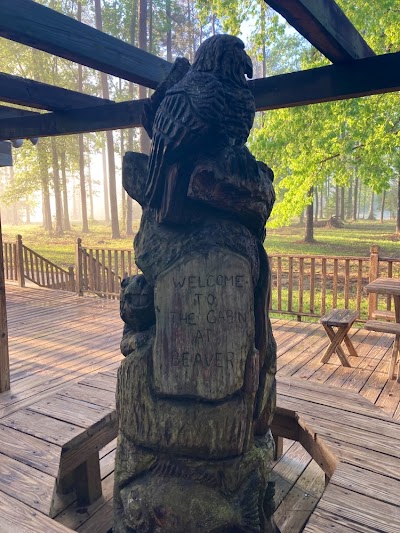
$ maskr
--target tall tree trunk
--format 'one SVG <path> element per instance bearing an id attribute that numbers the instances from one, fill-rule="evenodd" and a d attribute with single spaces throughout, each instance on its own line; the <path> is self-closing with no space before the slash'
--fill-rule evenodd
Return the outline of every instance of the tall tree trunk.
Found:
<path id="1" fill-rule="evenodd" d="M 397 200 L 397 207 L 396 226 L 396 232 L 400 234 L 400 173 L 398 176 L 398 181 Z"/>
<path id="2" fill-rule="evenodd" d="M 266 16 L 267 8 L 266 4 L 262 1 L 261 10 L 261 27 L 262 49 L 262 77 L 265 78 L 266 76 L 266 41 L 265 37 L 266 31 Z"/>
<path id="3" fill-rule="evenodd" d="M 375 194 L 373 190 L 371 191 L 370 202 L 369 211 L 367 219 L 370 220 L 375 220 L 374 213 L 374 204 Z"/>
<path id="4" fill-rule="evenodd" d="M 307 243 L 313 243 L 315 242 L 314 235 L 313 212 L 313 200 L 311 203 L 307 205 L 306 210 L 306 219 L 304 242 Z M 314 195 L 313 191 L 313 187 L 311 187 L 309 191 L 309 196 L 312 200 Z"/>
<path id="5" fill-rule="evenodd" d="M 192 17 L 191 0 L 187 0 L 187 10 L 188 30 L 189 52 L 189 59 L 190 63 L 192 63 L 194 58 L 196 45 L 195 44 L 194 29 L 192 21 Z"/>
<path id="6" fill-rule="evenodd" d="M 109 184 L 109 194 L 110 204 L 111 220 L 112 238 L 120 238 L 117 197 L 116 185 L 115 166 L 114 143 L 112 131 L 107 131 L 106 134 L 108 162 Z M 101 4 L 100 0 L 95 0 L 95 14 L 96 28 L 102 32 L 102 21 Z M 107 74 L 102 73 L 100 74 L 103 98 L 109 99 L 109 92 Z"/>
<path id="7" fill-rule="evenodd" d="M 381 207 L 380 222 L 383 223 L 384 219 L 385 204 L 386 196 L 386 190 L 385 190 L 382 192 Z"/>
<path id="8" fill-rule="evenodd" d="M 147 50 L 147 0 L 139 0 L 139 6 L 138 18 L 139 22 L 138 41 L 138 47 L 143 50 Z M 144 128 L 141 128 L 140 133 L 140 145 L 142 153 L 150 154 L 150 140 Z M 139 99 L 147 98 L 147 91 L 145 87 L 139 85 Z"/>
<path id="9" fill-rule="evenodd" d="M 354 181 L 354 185 L 353 206 L 353 219 L 355 222 L 358 218 L 358 216 L 359 208 L 358 210 L 359 200 L 359 180 L 358 176 L 356 176 Z"/>
<path id="10" fill-rule="evenodd" d="M 12 205 L 12 224 L 14 225 L 18 225 L 18 208 L 17 203 L 14 202 Z M 14 170 L 13 166 L 9 166 L 9 174 L 11 188 L 13 186 L 14 182 Z"/>
<path id="11" fill-rule="evenodd" d="M 126 235 L 133 235 L 132 220 L 132 211 L 133 213 L 132 204 L 132 198 L 126 195 L 127 199 L 126 212 Z M 130 40 L 132 45 L 135 45 L 136 35 L 137 11 L 138 7 L 137 4 L 137 0 L 135 0 L 133 4 L 133 9 L 131 22 L 130 27 Z M 128 150 L 133 152 L 133 130 L 131 127 L 128 131 Z M 131 100 L 133 100 L 134 94 L 134 88 L 133 83 L 129 83 L 129 96 Z"/>
<path id="12" fill-rule="evenodd" d="M 105 222 L 107 225 L 110 221 L 109 195 L 108 188 L 108 181 L 107 160 L 105 144 L 102 144 L 102 156 L 103 178 L 103 184 L 104 202 Z"/>
<path id="13" fill-rule="evenodd" d="M 167 33 L 167 61 L 173 62 L 172 61 L 172 33 L 171 12 L 171 0 L 166 0 L 166 11 Z"/>
<path id="14" fill-rule="evenodd" d="M 153 1 L 149 0 L 148 19 L 149 17 L 148 32 L 148 50 L 151 54 L 152 53 L 153 47 Z M 172 51 L 171 53 L 171 62 L 172 60 Z M 171 33 L 171 37 L 172 39 L 172 35 Z M 171 48 L 172 50 L 172 46 L 171 44 Z"/>
<path id="15" fill-rule="evenodd" d="M 122 218 L 122 226 L 126 228 L 127 208 L 127 195 L 123 187 L 121 187 L 121 196 Z M 122 170 L 124 151 L 125 153 L 124 141 L 123 130 L 120 130 L 120 152 L 121 168 Z"/>
<path id="16" fill-rule="evenodd" d="M 343 220 L 345 220 L 345 189 L 346 188 L 342 187 L 340 189 L 341 196 L 340 201 L 340 218 Z"/>
<path id="17" fill-rule="evenodd" d="M 84 143 L 83 134 L 78 134 L 79 156 L 79 165 L 80 187 L 81 206 L 82 222 L 82 233 L 89 233 L 89 229 L 87 211 L 87 200 L 86 183 L 85 174 L 84 151 Z M 78 91 L 83 93 L 83 72 L 82 65 L 78 64 Z M 81 21 L 82 11 L 82 6 L 80 0 L 78 3 L 78 20 Z"/>
<path id="18" fill-rule="evenodd" d="M 26 215 L 26 223 L 28 226 L 31 222 L 30 215 L 30 206 L 28 202 L 28 200 L 25 205 Z"/>
<path id="19" fill-rule="evenodd" d="M 55 232 L 58 236 L 63 234 L 63 214 L 61 194 L 58 155 L 55 137 L 52 137 L 51 140 L 52 151 L 53 173 L 53 182 L 55 199 L 56 217 L 56 225 Z"/>
<path id="20" fill-rule="evenodd" d="M 349 221 L 352 217 L 353 203 L 353 178 L 351 178 L 350 181 L 348 189 L 347 201 L 346 216 Z"/>
<path id="21" fill-rule="evenodd" d="M 66 165 L 65 148 L 64 146 L 60 153 L 61 169 L 62 190 L 63 200 L 63 225 L 65 231 L 70 231 L 71 227 L 69 213 L 68 191 L 67 188 Z"/>
<path id="22" fill-rule="evenodd" d="M 318 186 L 315 186 L 314 189 L 314 203 L 316 207 L 315 210 L 314 216 L 314 220 L 315 222 L 318 221 L 318 209 L 319 201 Z"/>
<path id="23" fill-rule="evenodd" d="M 83 134 L 78 134 L 79 154 L 79 166 L 80 188 L 81 207 L 82 225 L 82 233 L 89 233 L 88 217 L 87 212 L 87 198 L 86 185 L 85 170 L 84 149 L 84 145 Z"/>
<path id="24" fill-rule="evenodd" d="M 52 221 L 49 186 L 48 169 L 46 159 L 45 148 L 42 143 L 39 143 L 37 147 L 37 153 L 39 161 L 39 167 L 42 189 L 42 204 L 43 222 L 43 226 L 46 231 L 52 231 Z"/>
<path id="25" fill-rule="evenodd" d="M 338 219 L 340 216 L 340 200 L 339 187 L 337 184 L 335 187 L 335 215 Z"/>
<path id="26" fill-rule="evenodd" d="M 87 168 L 88 180 L 88 185 L 90 212 L 90 219 L 93 223 L 94 219 L 94 208 L 93 187 L 93 183 L 92 179 L 91 170 L 90 159 L 89 159 Z"/>

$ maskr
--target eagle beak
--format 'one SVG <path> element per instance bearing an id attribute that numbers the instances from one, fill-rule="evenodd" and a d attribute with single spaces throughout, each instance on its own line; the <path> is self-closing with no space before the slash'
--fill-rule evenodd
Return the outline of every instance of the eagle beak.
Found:
<path id="1" fill-rule="evenodd" d="M 251 58 L 246 54 L 246 66 L 245 73 L 249 79 L 253 77 L 253 67 Z"/>

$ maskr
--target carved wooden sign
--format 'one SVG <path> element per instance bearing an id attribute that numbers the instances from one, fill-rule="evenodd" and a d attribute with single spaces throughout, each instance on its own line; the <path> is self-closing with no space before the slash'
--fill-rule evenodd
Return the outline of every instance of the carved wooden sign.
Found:
<path id="1" fill-rule="evenodd" d="M 254 318 L 253 287 L 249 262 L 237 254 L 227 251 L 216 250 L 203 254 L 192 255 L 168 269 L 158 277 L 155 288 L 156 336 L 153 357 L 154 387 L 159 394 L 186 396 L 214 400 L 225 398 L 243 387 L 246 360 L 248 355 L 254 348 Z"/>

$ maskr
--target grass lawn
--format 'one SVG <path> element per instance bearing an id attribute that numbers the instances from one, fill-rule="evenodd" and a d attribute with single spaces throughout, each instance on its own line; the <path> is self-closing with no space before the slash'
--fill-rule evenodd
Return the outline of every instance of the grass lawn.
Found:
<path id="1" fill-rule="evenodd" d="M 302 241 L 304 237 L 304 228 L 297 226 L 287 227 L 276 229 L 267 229 L 267 235 L 265 246 L 268 252 L 273 253 L 337 256 L 369 256 L 370 246 L 375 244 L 381 247 L 381 255 L 388 257 L 400 257 L 400 236 L 394 234 L 395 226 L 394 221 L 384 223 L 367 221 L 359 221 L 357 222 L 346 222 L 345 227 L 341 229 L 321 228 L 315 228 L 314 232 L 315 244 L 306 244 Z"/>
<path id="2" fill-rule="evenodd" d="M 378 222 L 361 221 L 354 223 L 346 223 L 344 229 L 315 228 L 315 234 L 316 244 L 306 244 L 302 242 L 304 231 L 303 227 L 295 226 L 267 230 L 267 237 L 265 244 L 267 251 L 271 253 L 318 255 L 352 256 L 369 256 L 370 245 L 377 244 L 381 247 L 381 254 L 385 256 L 400 257 L 400 237 L 394 234 L 394 221 L 382 224 Z M 84 245 L 88 247 L 123 248 L 133 249 L 132 236 L 124 236 L 120 239 L 110 239 L 111 228 L 103 223 L 91 223 L 91 232 L 83 235 L 80 230 L 80 224 L 73 224 L 73 229 L 62 236 L 48 235 L 39 224 L 23 225 L 18 226 L 8 225 L 3 225 L 3 240 L 13 240 L 17 234 L 21 234 L 26 245 L 58 265 L 65 267 L 74 264 L 74 251 L 76 239 L 81 236 Z M 134 232 L 138 229 L 139 221 L 134 221 Z"/>

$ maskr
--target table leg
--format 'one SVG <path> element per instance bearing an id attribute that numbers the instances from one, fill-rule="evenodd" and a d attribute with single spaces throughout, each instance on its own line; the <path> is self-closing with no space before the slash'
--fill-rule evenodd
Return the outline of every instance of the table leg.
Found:
<path id="1" fill-rule="evenodd" d="M 358 355 L 351 340 L 350 339 L 347 334 L 346 334 L 344 338 L 344 341 L 351 356 L 358 357 Z"/>
<path id="2" fill-rule="evenodd" d="M 336 351 L 343 366 L 351 367 L 346 355 L 340 345 L 343 340 L 347 334 L 351 326 L 338 327 L 336 334 L 331 326 L 323 324 L 326 332 L 331 341 L 330 345 L 323 356 L 320 361 L 322 363 L 327 363 L 333 353 Z"/>
<path id="3" fill-rule="evenodd" d="M 100 470 L 99 453 L 95 452 L 83 463 L 75 469 L 75 487 L 79 506 L 88 506 L 102 495 L 101 477 Z"/>

